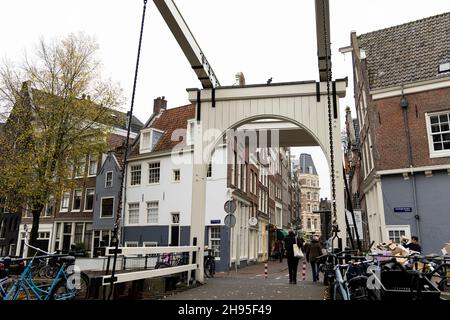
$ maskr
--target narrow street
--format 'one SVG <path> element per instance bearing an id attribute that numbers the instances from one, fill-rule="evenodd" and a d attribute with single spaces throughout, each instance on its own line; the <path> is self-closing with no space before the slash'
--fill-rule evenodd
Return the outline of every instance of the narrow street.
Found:
<path id="1" fill-rule="evenodd" d="M 255 265 L 225 273 L 219 273 L 212 279 L 206 279 L 206 284 L 171 296 L 166 297 L 165 300 L 323 300 L 324 286 L 320 283 L 315 284 L 311 280 L 310 268 L 307 267 L 306 281 L 302 281 L 302 261 L 300 262 L 298 272 L 297 285 L 293 285 L 289 284 L 289 279 L 286 259 L 281 263 L 275 260 L 268 263 L 268 279 L 265 278 L 264 269 L 264 264 Z"/>

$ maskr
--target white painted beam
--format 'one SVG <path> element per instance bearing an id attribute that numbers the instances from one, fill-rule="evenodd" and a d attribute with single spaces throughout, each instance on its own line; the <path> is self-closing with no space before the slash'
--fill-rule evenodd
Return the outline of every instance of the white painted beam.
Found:
<path id="1" fill-rule="evenodd" d="M 154 0 L 154 2 L 185 55 L 198 78 L 202 84 L 203 88 L 214 88 L 221 85 L 220 84 L 213 70 L 181 14 L 173 0 Z"/>

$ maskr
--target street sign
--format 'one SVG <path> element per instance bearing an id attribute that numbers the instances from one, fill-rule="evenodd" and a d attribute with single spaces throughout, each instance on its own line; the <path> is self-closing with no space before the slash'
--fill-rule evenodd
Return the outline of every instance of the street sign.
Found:
<path id="1" fill-rule="evenodd" d="M 210 223 L 213 224 L 221 224 L 221 220 L 211 220 Z"/>
<path id="2" fill-rule="evenodd" d="M 400 207 L 398 208 L 394 208 L 394 212 L 397 213 L 412 213 L 413 211 L 411 207 Z"/>
<path id="3" fill-rule="evenodd" d="M 230 200 L 226 202 L 225 201 L 224 208 L 225 212 L 229 214 L 231 214 L 235 212 L 236 210 L 236 201 L 234 200 Z"/>
<path id="4" fill-rule="evenodd" d="M 225 217 L 224 222 L 224 223 L 226 226 L 231 228 L 235 226 L 236 222 L 236 217 L 234 215 L 230 214 L 229 214 Z"/>

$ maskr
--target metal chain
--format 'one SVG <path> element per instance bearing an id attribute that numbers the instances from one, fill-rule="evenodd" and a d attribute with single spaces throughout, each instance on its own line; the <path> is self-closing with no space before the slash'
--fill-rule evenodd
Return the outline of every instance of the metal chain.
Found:
<path id="1" fill-rule="evenodd" d="M 333 120 L 331 108 L 330 85 L 331 80 L 332 82 L 332 71 L 329 65 L 329 58 L 331 61 L 331 49 L 328 45 L 328 38 L 326 21 L 326 12 L 329 12 L 329 8 L 324 8 L 323 12 L 324 34 L 326 63 L 327 81 L 327 97 L 328 107 L 329 129 L 330 151 L 331 172 L 332 194 L 333 218 L 334 219 L 333 224 L 337 230 L 338 228 L 337 216 L 336 201 L 336 190 L 335 171 L 334 156 L 333 133 Z"/>
<path id="2" fill-rule="evenodd" d="M 124 148 L 123 171 L 122 170 L 121 182 L 118 197 L 118 207 L 114 227 L 112 238 L 114 242 L 114 247 L 115 247 L 113 263 L 111 275 L 111 279 L 114 279 L 115 272 L 116 266 L 119 242 L 120 224 L 122 216 L 121 214 L 123 205 L 123 193 L 126 169 L 128 160 L 129 146 L 131 126 L 133 114 L 135 96 L 137 80 L 140 58 L 143 34 L 147 0 L 143 0 L 143 9 L 140 33 L 139 43 L 136 63 L 135 72 L 132 95 L 131 104 L 130 110 L 127 115 L 127 135 Z M 108 300 L 111 299 L 112 294 L 114 290 L 114 286 L 111 282 L 111 291 L 110 289 Z"/>

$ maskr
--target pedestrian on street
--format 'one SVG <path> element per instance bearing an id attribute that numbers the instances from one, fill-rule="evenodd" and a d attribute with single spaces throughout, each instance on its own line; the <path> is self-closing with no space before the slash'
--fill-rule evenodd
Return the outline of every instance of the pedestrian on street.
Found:
<path id="1" fill-rule="evenodd" d="M 294 256 L 294 252 L 293 245 L 296 243 L 299 247 L 300 248 L 301 243 L 299 239 L 295 236 L 295 234 L 293 230 L 289 230 L 289 232 L 288 236 L 284 238 L 284 245 L 286 252 L 288 262 L 289 276 L 289 283 L 292 284 L 296 284 L 297 282 L 297 271 L 299 260 L 299 258 Z"/>
<path id="2" fill-rule="evenodd" d="M 311 243 L 308 246 L 306 250 L 306 256 L 307 262 L 311 263 L 312 271 L 313 282 L 315 282 L 319 281 L 319 265 L 316 260 L 317 258 L 318 257 L 322 255 L 322 247 L 317 236 L 313 236 Z"/>

